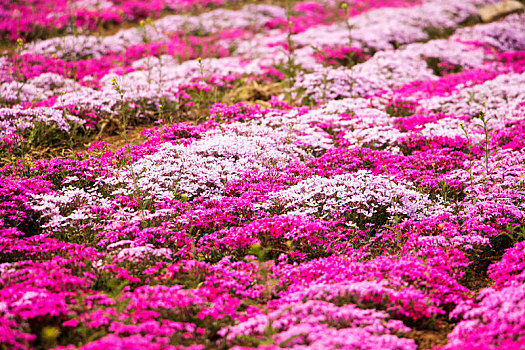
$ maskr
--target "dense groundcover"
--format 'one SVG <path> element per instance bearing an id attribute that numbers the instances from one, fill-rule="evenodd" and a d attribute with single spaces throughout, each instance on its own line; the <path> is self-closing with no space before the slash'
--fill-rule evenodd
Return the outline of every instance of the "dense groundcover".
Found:
<path id="1" fill-rule="evenodd" d="M 0 65 L 0 349 L 317 349 L 525 349 L 525 14 L 519 10 L 488 18 L 478 15 L 492 0 L 447 0 L 261 1 L 207 0 L 105 1 L 3 1 L 0 16 L 3 52 Z"/>

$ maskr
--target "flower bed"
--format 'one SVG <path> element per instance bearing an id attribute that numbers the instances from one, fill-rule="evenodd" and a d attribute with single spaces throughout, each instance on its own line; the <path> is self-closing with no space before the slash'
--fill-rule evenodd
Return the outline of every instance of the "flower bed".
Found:
<path id="1" fill-rule="evenodd" d="M 525 341 L 522 316 L 525 306 L 525 165 L 525 14 L 516 13 L 485 24 L 478 23 L 478 9 L 494 1 L 356 1 L 342 6 L 334 0 L 280 4 L 247 4 L 221 1 L 103 2 L 58 2 L 52 10 L 45 1 L 10 4 L 5 13 L 40 13 L 38 21 L 19 23 L 18 35 L 25 35 L 0 62 L 0 316 L 0 349 L 214 349 L 323 349 L 446 349 L 519 348 Z M 108 36 L 90 32 L 92 23 L 131 23 Z M 72 19 L 83 32 L 59 37 Z M 47 13 L 58 9 L 68 16 L 49 20 Z M 6 22 L 3 32 L 14 36 L 13 22 Z M 124 143 L 124 147 L 111 146 L 112 139 Z M 118 11 L 130 7 L 132 15 Z M 46 156 L 52 150 L 60 156 Z"/>

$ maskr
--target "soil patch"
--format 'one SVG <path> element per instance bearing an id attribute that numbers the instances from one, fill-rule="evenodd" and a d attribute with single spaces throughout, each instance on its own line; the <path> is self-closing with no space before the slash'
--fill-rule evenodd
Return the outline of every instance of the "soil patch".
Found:
<path id="1" fill-rule="evenodd" d="M 431 349 L 434 347 L 443 346 L 448 343 L 448 335 L 452 330 L 454 328 L 454 324 L 443 321 L 438 321 L 436 325 L 429 329 L 420 330 L 414 329 L 405 336 L 411 339 L 414 339 L 419 349 Z"/>

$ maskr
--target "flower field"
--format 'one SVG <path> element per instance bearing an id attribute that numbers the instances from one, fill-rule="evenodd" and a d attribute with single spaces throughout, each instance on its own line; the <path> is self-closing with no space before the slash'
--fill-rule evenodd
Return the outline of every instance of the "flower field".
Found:
<path id="1" fill-rule="evenodd" d="M 3 0 L 0 12 L 0 325 L 0 350 L 19 349 L 101 350 L 112 349 L 400 349 L 525 349 L 525 6 L 514 0 L 512 9 L 487 18 L 484 11 L 501 6 L 496 0 L 328 0 L 300 1 L 180 0 L 129 1 L 105 0 Z"/>

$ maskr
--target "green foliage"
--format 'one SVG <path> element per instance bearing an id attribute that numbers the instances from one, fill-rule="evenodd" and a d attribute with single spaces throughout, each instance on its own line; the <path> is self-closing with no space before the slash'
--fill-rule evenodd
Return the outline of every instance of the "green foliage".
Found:
<path id="1" fill-rule="evenodd" d="M 452 28 L 440 27 L 429 26 L 423 29 L 427 34 L 428 36 L 428 39 L 432 40 L 439 39 L 445 39 L 449 37 L 454 33 L 454 29 Z"/>
<path id="2" fill-rule="evenodd" d="M 458 73 L 462 71 L 462 67 L 459 65 L 448 65 L 441 60 L 440 58 L 434 57 L 428 57 L 424 60 L 429 68 L 432 69 L 433 73 L 438 76 L 443 76 L 446 74 L 454 73 Z"/>
<path id="3" fill-rule="evenodd" d="M 414 102 L 406 101 L 394 101 L 388 105 L 385 109 L 386 113 L 387 113 L 392 117 L 394 118 L 412 116 L 415 112 L 415 104 Z"/>
<path id="4" fill-rule="evenodd" d="M 513 245 L 520 242 L 525 240 L 525 225 L 512 225 L 508 224 L 506 230 L 503 231 L 499 233 L 499 236 L 506 236 L 511 239 Z"/>

